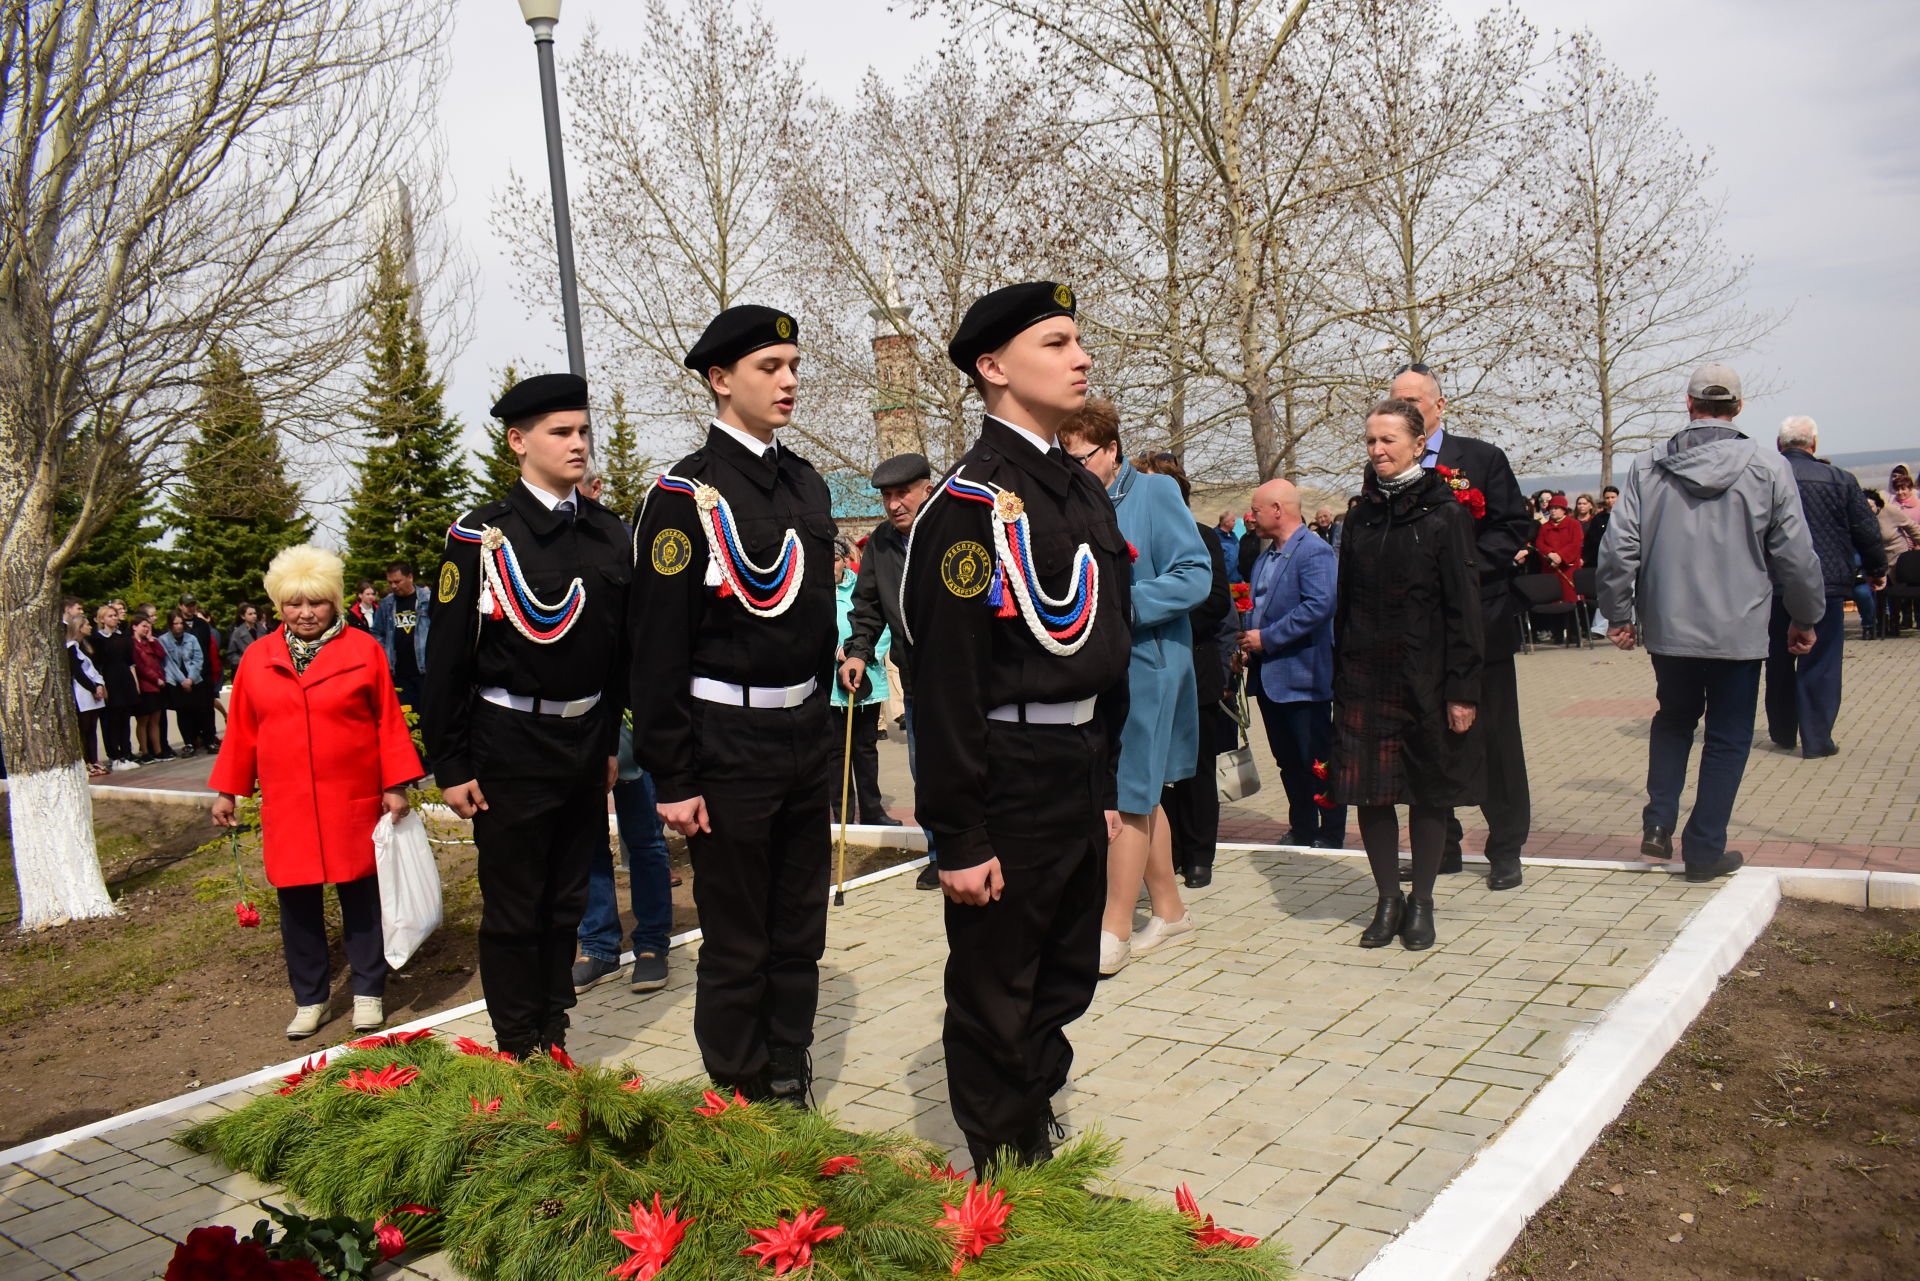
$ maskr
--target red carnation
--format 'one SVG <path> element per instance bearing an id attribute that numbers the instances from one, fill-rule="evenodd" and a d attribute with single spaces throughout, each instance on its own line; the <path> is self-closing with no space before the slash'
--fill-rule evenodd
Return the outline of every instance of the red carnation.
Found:
<path id="1" fill-rule="evenodd" d="M 1314 794 L 1313 799 L 1316 805 L 1324 809 L 1331 809 L 1338 808 L 1337 803 L 1331 799 L 1329 795 L 1323 792 Z"/>
<path id="2" fill-rule="evenodd" d="M 1127 544 L 1130 560 L 1130 562 L 1137 562 L 1139 558 L 1139 553 L 1137 547 L 1129 541 Z"/>
<path id="3" fill-rule="evenodd" d="M 470 1105 L 474 1114 L 489 1114 L 498 1113 L 502 1102 L 501 1097 L 495 1097 L 483 1106 L 476 1096 L 470 1096 Z"/>
<path id="4" fill-rule="evenodd" d="M 304 1060 L 299 1069 L 283 1078 L 285 1086 L 275 1092 L 283 1096 L 293 1093 L 306 1077 L 324 1068 L 327 1059 L 324 1051 L 321 1055 Z"/>
<path id="5" fill-rule="evenodd" d="M 759 1266 L 773 1265 L 775 1277 L 785 1275 L 789 1271 L 810 1266 L 812 1262 L 812 1247 L 840 1235 L 845 1229 L 839 1225 L 820 1226 L 826 1212 L 823 1206 L 798 1215 L 791 1222 L 779 1218 L 773 1228 L 748 1229 L 748 1235 L 760 1242 L 738 1251 L 743 1255 L 758 1255 Z"/>
<path id="6" fill-rule="evenodd" d="M 1311 768 L 1315 778 L 1322 781 L 1329 780 L 1330 772 L 1326 762 L 1319 760 L 1313 760 Z"/>
<path id="7" fill-rule="evenodd" d="M 1487 508 L 1484 494 L 1479 489 L 1468 489 L 1458 492 L 1457 498 L 1468 506 L 1471 513 L 1475 519 L 1485 518 Z"/>
<path id="8" fill-rule="evenodd" d="M 419 1076 L 418 1069 L 411 1066 L 403 1067 L 391 1063 L 385 1068 L 377 1070 L 359 1069 L 350 1071 L 340 1083 L 342 1088 L 374 1094 L 388 1092 L 411 1083 Z"/>
<path id="9" fill-rule="evenodd" d="M 629 1207 L 633 1230 L 610 1229 L 611 1235 L 633 1252 L 629 1258 L 609 1272 L 609 1276 L 637 1281 L 649 1281 L 667 1265 L 687 1229 L 695 1220 L 678 1218 L 678 1204 L 668 1211 L 662 1212 L 660 1193 L 655 1192 L 650 1210 L 644 1202 L 636 1200 Z"/>
<path id="10" fill-rule="evenodd" d="M 406 1248 L 406 1240 L 400 1229 L 383 1216 L 375 1221 L 374 1228 L 381 1260 L 391 1259 Z M 396 1207 L 394 1214 L 430 1215 L 437 1212 L 433 1209 L 412 1204 Z"/>
<path id="11" fill-rule="evenodd" d="M 829 1158 L 819 1167 L 819 1176 L 824 1177 L 833 1177 L 847 1170 L 860 1170 L 864 1164 L 859 1156 L 843 1155 Z"/>
<path id="12" fill-rule="evenodd" d="M 1259 1243 L 1258 1238 L 1235 1233 L 1216 1227 L 1212 1215 L 1203 1216 L 1189 1186 L 1183 1183 L 1176 1192 L 1175 1200 L 1179 1209 L 1193 1219 L 1196 1225 L 1193 1230 L 1196 1248 L 1207 1248 L 1215 1245 L 1226 1244 L 1241 1248 L 1251 1248 Z"/>
<path id="13" fill-rule="evenodd" d="M 953 1237 L 956 1251 L 951 1270 L 957 1276 L 967 1259 L 980 1257 L 987 1246 L 997 1244 L 1004 1240 L 1004 1226 L 1011 1209 L 1000 1190 L 995 1189 L 989 1197 L 985 1188 L 976 1183 L 969 1186 L 959 1207 L 942 1201 L 945 1214 L 934 1226 L 949 1231 Z"/>
<path id="14" fill-rule="evenodd" d="M 236 902 L 234 909 L 238 924 L 241 928 L 258 928 L 261 918 L 259 913 L 250 901 Z"/>

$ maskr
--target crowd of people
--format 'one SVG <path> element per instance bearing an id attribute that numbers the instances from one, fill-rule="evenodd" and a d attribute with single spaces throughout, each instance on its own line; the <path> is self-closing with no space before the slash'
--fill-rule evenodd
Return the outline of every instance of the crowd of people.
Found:
<path id="1" fill-rule="evenodd" d="M 915 452 L 884 459 L 870 477 L 886 517 L 860 538 L 841 535 L 823 478 L 777 438 L 797 403 L 800 325 L 788 312 L 743 304 L 719 314 L 685 358 L 716 408 L 703 446 L 665 469 L 630 520 L 599 505 L 584 378 L 545 374 L 516 383 L 494 406 L 521 480 L 453 525 L 432 587 L 404 560 L 349 592 L 339 557 L 308 545 L 280 552 L 263 582 L 274 615 L 243 606 L 224 644 L 190 595 L 160 629 L 152 606 L 65 609 L 76 709 L 86 734 L 106 732 L 105 769 L 170 752 L 157 718 L 172 709 L 185 751 L 216 751 L 214 822 L 238 823 L 237 797 L 261 792 L 266 871 L 279 896 L 297 1040 L 331 1018 L 322 890 L 333 884 L 345 925 L 356 1030 L 381 1025 L 385 976 L 370 833 L 428 773 L 473 832 L 482 902 L 480 976 L 499 1048 L 519 1058 L 563 1048 L 577 994 L 623 970 L 606 798 L 629 866 L 633 991 L 664 987 L 672 906 L 665 829 L 686 837 L 704 938 L 697 960 L 693 1033 L 709 1076 L 748 1097 L 809 1105 L 833 818 L 889 824 L 873 746 L 895 678 L 928 861 L 918 884 L 942 893 L 946 944 L 944 1049 L 953 1109 L 977 1165 L 1046 1160 L 1059 1133 L 1050 1101 L 1071 1073 L 1067 1027 L 1089 1007 L 1097 980 L 1202 930 L 1182 891 L 1210 883 L 1221 801 L 1213 763 L 1257 716 L 1279 768 L 1291 845 L 1341 849 L 1354 814 L 1377 898 L 1357 946 L 1434 947 L 1439 877 L 1463 870 L 1460 807 L 1481 807 L 1490 889 L 1519 889 L 1531 813 L 1514 658 L 1527 624 L 1526 574 L 1546 574 L 1599 605 L 1614 644 L 1651 651 L 1657 690 L 1641 851 L 1708 881 L 1742 865 L 1725 842 L 1765 667 L 1769 734 L 1810 757 L 1833 754 L 1842 612 L 1860 582 L 1884 591 L 1892 558 L 1920 544 L 1912 479 L 1899 470 L 1879 503 L 1818 457 L 1812 420 L 1788 419 L 1772 449 L 1738 432 L 1739 377 L 1708 364 L 1687 384 L 1688 428 L 1635 460 L 1620 489 L 1525 498 L 1501 449 L 1448 429 L 1440 374 L 1419 362 L 1398 369 L 1354 430 L 1365 479 L 1344 513 L 1306 512 L 1288 479 L 1259 485 L 1238 536 L 1232 514 L 1202 525 L 1181 459 L 1165 451 L 1128 455 L 1117 406 L 1092 397 L 1071 288 L 1033 281 L 988 293 L 970 307 L 947 351 L 987 410 L 977 440 L 942 478 Z M 1676 832 L 1692 734 L 1708 725 L 1694 810 Z M 1913 623 L 1887 602 L 1885 631 Z"/>

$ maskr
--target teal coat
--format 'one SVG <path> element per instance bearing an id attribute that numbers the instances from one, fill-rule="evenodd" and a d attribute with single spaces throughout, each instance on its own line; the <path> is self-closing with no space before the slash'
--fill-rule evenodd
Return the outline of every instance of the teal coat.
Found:
<path id="1" fill-rule="evenodd" d="M 1110 489 L 1120 530 L 1137 554 L 1132 567 L 1132 643 L 1129 670 L 1129 706 L 1118 770 L 1118 808 L 1125 813 L 1146 814 L 1159 804 L 1163 785 L 1194 776 L 1198 754 L 1198 708 L 1189 613 L 1208 596 L 1212 582 L 1211 560 L 1195 523 L 1172 477 L 1142 473 L 1125 463 Z"/>
<path id="2" fill-rule="evenodd" d="M 862 707 L 885 701 L 889 695 L 887 660 L 891 644 L 891 629 L 884 629 L 875 645 L 873 657 L 867 668 L 867 675 L 872 685 L 871 693 L 858 704 Z M 838 633 L 837 643 L 842 653 L 851 633 L 851 618 L 857 574 L 850 568 L 835 586 Z M 832 707 L 845 708 L 848 696 L 837 680 L 837 664 L 831 694 Z"/>

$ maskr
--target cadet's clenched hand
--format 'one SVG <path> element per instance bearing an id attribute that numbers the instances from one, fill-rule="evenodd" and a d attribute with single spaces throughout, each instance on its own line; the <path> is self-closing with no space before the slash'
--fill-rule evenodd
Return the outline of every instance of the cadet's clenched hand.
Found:
<path id="1" fill-rule="evenodd" d="M 993 858 L 981 864 L 957 871 L 941 870 L 939 874 L 943 892 L 950 900 L 963 904 L 980 906 L 999 899 L 1005 886 L 999 859 Z"/>

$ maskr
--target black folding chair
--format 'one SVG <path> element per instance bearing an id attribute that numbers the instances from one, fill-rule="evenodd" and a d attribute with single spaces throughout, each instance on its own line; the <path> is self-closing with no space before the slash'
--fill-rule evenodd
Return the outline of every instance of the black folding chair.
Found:
<path id="1" fill-rule="evenodd" d="M 1584 648 L 1586 639 L 1578 630 L 1580 605 L 1578 601 L 1562 601 L 1563 581 L 1558 574 L 1529 574 L 1518 577 L 1515 581 L 1516 588 L 1527 603 L 1529 619 L 1566 618 L 1576 629 L 1577 642 Z"/>
<path id="2" fill-rule="evenodd" d="M 1573 570 L 1573 584 L 1577 596 L 1578 614 L 1581 619 L 1581 634 L 1583 638 L 1590 636 L 1596 610 L 1597 592 L 1597 570 L 1591 566 Z"/>
<path id="3" fill-rule="evenodd" d="M 1895 607 L 1896 602 L 1920 601 L 1920 550 L 1908 550 L 1896 558 L 1891 567 L 1886 588 L 1879 595 L 1881 635 L 1889 634 L 1887 623 L 1888 611 Z"/>

